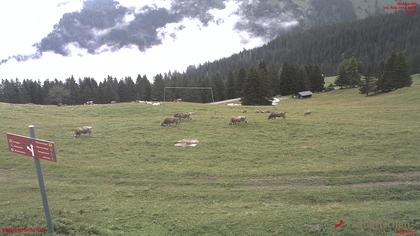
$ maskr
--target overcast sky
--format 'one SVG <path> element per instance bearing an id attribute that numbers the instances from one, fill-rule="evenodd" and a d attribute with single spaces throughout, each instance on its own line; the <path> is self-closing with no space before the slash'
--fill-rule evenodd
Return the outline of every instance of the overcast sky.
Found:
<path id="1" fill-rule="evenodd" d="M 87 76 L 93 77 L 98 81 L 110 75 L 120 78 L 127 76 L 135 77 L 139 74 L 146 74 L 150 80 L 154 74 L 177 70 L 184 71 L 188 65 L 203 63 L 228 56 L 245 48 L 247 49 L 262 45 L 264 41 L 260 38 L 251 37 L 247 32 L 239 32 L 234 29 L 235 23 L 241 19 L 235 13 L 238 6 L 234 1 L 227 1 L 225 8 L 220 10 L 214 9 L 209 11 L 215 18 L 205 27 L 200 20 L 193 18 L 184 18 L 181 22 L 167 24 L 157 30 L 163 43 L 153 46 L 142 52 L 135 46 L 127 46 L 115 51 L 107 50 L 97 54 L 91 54 L 85 49 L 79 48 L 77 44 L 69 44 L 66 48 L 70 55 L 65 56 L 51 52 L 43 52 L 41 58 L 22 61 L 11 59 L 0 65 L 0 78 L 39 79 L 64 79 L 74 74 L 75 78 Z M 58 23 L 64 13 L 79 11 L 83 8 L 83 0 L 42 0 L 38 1 L 30 0 L 2 0 L 0 4 L 0 27 L 2 31 L 0 39 L 0 61 L 16 55 L 30 55 L 37 52 L 37 48 L 33 45 L 39 42 L 53 31 L 53 26 Z M 120 0 L 121 5 L 127 7 L 134 7 L 138 9 L 148 4 L 154 4 L 160 7 L 170 8 L 170 1 L 148 0 Z M 180 29 L 181 24 L 186 27 Z"/>

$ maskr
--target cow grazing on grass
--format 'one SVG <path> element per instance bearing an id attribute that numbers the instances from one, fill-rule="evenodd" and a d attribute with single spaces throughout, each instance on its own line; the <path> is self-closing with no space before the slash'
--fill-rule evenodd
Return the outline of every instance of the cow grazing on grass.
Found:
<path id="1" fill-rule="evenodd" d="M 286 117 L 287 112 L 273 112 L 269 115 L 268 119 L 271 120 L 269 119 L 274 119 L 282 117 L 284 120 Z"/>
<path id="2" fill-rule="evenodd" d="M 241 113 L 247 113 L 247 110 L 240 110 Z"/>
<path id="3" fill-rule="evenodd" d="M 231 122 L 228 124 L 232 125 L 237 124 L 242 124 L 247 123 L 246 118 L 245 116 L 235 116 L 231 117 Z"/>
<path id="4" fill-rule="evenodd" d="M 180 120 L 192 120 L 192 112 L 180 112 L 182 113 L 178 113 L 174 114 L 174 117 L 179 119 Z"/>
<path id="5" fill-rule="evenodd" d="M 161 124 L 161 126 L 167 126 L 174 125 L 178 125 L 179 121 L 179 119 L 178 118 L 174 118 L 170 117 L 172 118 L 165 118 Z"/>
<path id="6" fill-rule="evenodd" d="M 311 115 L 311 111 L 307 110 L 309 111 L 305 111 L 304 113 L 304 116 Z"/>
<path id="7" fill-rule="evenodd" d="M 74 137 L 77 138 L 81 136 L 82 134 L 86 134 L 90 136 L 92 132 L 93 127 L 89 126 L 82 126 L 84 127 L 80 127 L 74 130 Z"/>
<path id="8" fill-rule="evenodd" d="M 257 109 L 256 113 L 272 113 L 270 111 L 258 110 Z"/>

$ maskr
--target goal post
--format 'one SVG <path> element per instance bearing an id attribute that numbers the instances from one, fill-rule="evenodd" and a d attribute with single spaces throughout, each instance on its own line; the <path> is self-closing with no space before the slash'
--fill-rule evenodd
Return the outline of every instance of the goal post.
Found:
<path id="1" fill-rule="evenodd" d="M 185 89 L 189 90 L 187 89 L 196 90 L 210 90 L 211 94 L 212 102 L 214 102 L 214 96 L 213 92 L 212 87 L 164 87 L 163 101 L 166 102 L 166 91 L 169 89 Z"/>

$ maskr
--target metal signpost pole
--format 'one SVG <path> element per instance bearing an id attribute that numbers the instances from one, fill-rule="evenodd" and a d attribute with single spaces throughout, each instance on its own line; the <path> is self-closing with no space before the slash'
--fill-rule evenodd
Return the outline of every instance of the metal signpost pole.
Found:
<path id="1" fill-rule="evenodd" d="M 46 191 L 40 163 L 39 159 L 34 156 L 33 158 L 35 163 L 37 176 L 40 189 L 43 206 L 47 223 L 48 229 L 48 233 L 52 235 L 54 231 L 51 219 L 50 211 L 49 209 Z M 35 139 L 35 129 L 33 125 L 29 125 L 28 127 L 29 129 L 30 137 Z M 33 152 L 33 147 L 31 144 L 31 146 Z"/>

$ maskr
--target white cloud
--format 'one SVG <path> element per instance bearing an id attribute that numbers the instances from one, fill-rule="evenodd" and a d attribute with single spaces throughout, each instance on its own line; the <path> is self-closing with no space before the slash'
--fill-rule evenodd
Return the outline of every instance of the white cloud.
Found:
<path id="1" fill-rule="evenodd" d="M 50 52 L 44 53 L 40 59 L 23 62 L 12 60 L 0 66 L 0 78 L 10 78 L 55 79 L 64 79 L 72 75 L 79 77 L 91 76 L 100 81 L 108 75 L 119 77 L 130 76 L 134 78 L 139 74 L 146 74 L 150 80 L 154 74 L 177 70 L 184 71 L 188 65 L 198 64 L 229 56 L 246 48 L 247 49 L 262 45 L 264 41 L 260 38 L 253 38 L 245 32 L 239 32 L 235 30 L 235 25 L 241 17 L 235 14 L 238 6 L 234 0 L 227 2 L 225 9 L 209 11 L 215 16 L 215 22 L 210 22 L 206 27 L 198 19 L 186 18 L 178 23 L 169 24 L 158 30 L 162 38 L 162 44 L 153 47 L 141 53 L 135 46 L 125 48 L 112 52 L 108 46 L 101 47 L 98 55 L 92 55 L 77 47 L 77 44 L 69 44 L 66 49 L 70 52 L 70 56 L 66 57 Z M 175 38 L 170 35 L 176 34 Z M 46 35 L 42 34 L 39 38 Z"/>
<path id="2" fill-rule="evenodd" d="M 65 12 L 77 11 L 81 9 L 83 3 L 79 0 L 64 1 L 50 0 L 34 1 L 28 0 L 9 0 L 0 2 L 0 28 L 2 32 L 0 39 L 0 60 L 12 55 L 23 54 L 30 54 L 35 52 L 36 50 L 32 45 L 37 42 L 38 42 L 50 32 L 52 31 L 54 24 L 56 24 Z"/>

